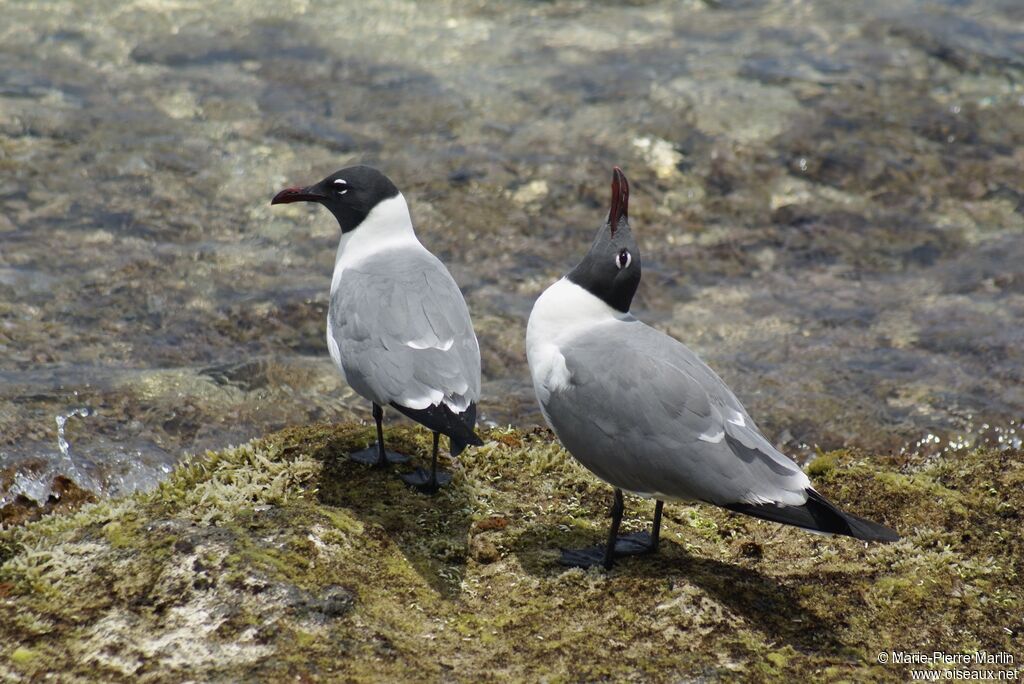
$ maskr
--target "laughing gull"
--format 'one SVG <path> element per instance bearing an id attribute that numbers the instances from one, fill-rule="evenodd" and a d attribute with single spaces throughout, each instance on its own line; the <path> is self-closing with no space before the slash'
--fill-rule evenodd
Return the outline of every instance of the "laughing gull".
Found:
<path id="1" fill-rule="evenodd" d="M 534 386 L 543 415 L 569 452 L 590 471 L 615 488 L 611 527 L 606 545 L 577 551 L 562 551 L 562 564 L 583 567 L 601 564 L 610 569 L 615 557 L 656 552 L 664 501 L 703 501 L 741 513 L 822 533 L 846 535 L 869 541 L 893 541 L 899 538 L 892 529 L 844 512 L 814 490 L 807 476 L 795 463 L 770 444 L 728 386 L 685 345 L 634 318 L 628 311 L 641 277 L 640 255 L 628 224 L 628 182 L 619 167 L 614 168 L 610 212 L 585 258 L 566 276 L 547 289 L 535 303 L 527 328 L 527 354 Z M 656 500 L 652 532 L 618 537 L 625 491 Z"/>
<path id="2" fill-rule="evenodd" d="M 480 388 L 480 351 L 467 307 L 459 288 L 445 266 L 419 242 L 415 234 L 405 198 L 387 176 L 368 166 L 353 166 L 335 172 L 313 186 L 283 189 L 270 203 L 315 202 L 327 207 L 342 228 L 332 280 L 327 325 L 327 340 L 330 356 L 346 381 L 358 394 L 371 401 L 377 432 L 377 445 L 349 456 L 358 462 L 379 466 L 407 461 L 409 457 L 385 451 L 382 426 L 383 406 L 390 406 L 433 431 L 433 452 L 430 473 L 421 468 L 401 478 L 424 493 L 432 493 L 451 479 L 449 474 L 437 471 L 439 435 L 449 436 L 451 454 L 456 457 L 466 446 L 483 444 L 474 431 Z"/>

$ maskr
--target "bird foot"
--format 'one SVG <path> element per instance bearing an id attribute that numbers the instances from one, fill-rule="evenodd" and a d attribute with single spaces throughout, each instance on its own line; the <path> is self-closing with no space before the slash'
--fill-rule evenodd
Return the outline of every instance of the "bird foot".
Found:
<path id="1" fill-rule="evenodd" d="M 437 471 L 435 476 L 431 477 L 430 471 L 422 468 L 417 468 L 414 472 L 400 475 L 401 479 L 406 483 L 422 493 L 430 495 L 434 494 L 443 486 L 451 482 L 452 476 L 449 472 Z"/>
<path id="2" fill-rule="evenodd" d="M 651 554 L 657 551 L 657 545 L 652 541 L 651 534 L 647 531 L 644 531 L 618 537 L 616 541 L 615 550 L 615 556 L 620 557 Z"/>
<path id="3" fill-rule="evenodd" d="M 614 558 L 650 554 L 657 551 L 657 547 L 653 542 L 649 532 L 644 531 L 628 535 L 617 537 L 614 552 Z M 574 550 L 562 549 L 559 563 L 564 566 L 586 568 L 604 565 L 606 548 L 603 544 L 582 549 Z"/>
<path id="4" fill-rule="evenodd" d="M 385 450 L 385 462 L 381 463 L 379 457 L 379 451 L 377 445 L 373 444 L 367 448 L 359 451 L 353 452 L 349 454 L 349 459 L 361 464 L 379 467 L 385 467 L 390 464 L 400 464 L 405 463 L 411 460 L 410 456 L 391 451 Z"/>

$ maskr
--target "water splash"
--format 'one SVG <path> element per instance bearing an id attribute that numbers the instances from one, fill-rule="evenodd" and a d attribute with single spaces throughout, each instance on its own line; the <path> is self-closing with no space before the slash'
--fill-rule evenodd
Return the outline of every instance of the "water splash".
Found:
<path id="1" fill-rule="evenodd" d="M 98 415 L 91 407 L 82 406 L 54 416 L 57 429 L 57 451 L 48 445 L 41 445 L 38 453 L 11 463 L 0 471 L 0 477 L 6 471 L 10 477 L 11 486 L 5 491 L 0 488 L 0 509 L 22 496 L 41 506 L 55 495 L 54 483 L 58 477 L 66 478 L 80 488 L 101 496 L 127 495 L 152 488 L 170 473 L 175 457 L 154 444 L 134 442 L 139 448 L 125 449 L 125 444 L 108 440 L 94 433 L 85 445 L 74 446 L 67 433 L 70 421 L 76 418 L 83 419 Z"/>
<path id="2" fill-rule="evenodd" d="M 58 446 L 61 455 L 58 467 L 61 473 L 80 487 L 98 494 L 103 491 L 103 478 L 96 473 L 97 467 L 91 460 L 78 456 L 72 452 L 70 444 L 66 437 L 66 429 L 68 420 L 75 417 L 87 418 L 95 414 L 90 407 L 79 407 L 65 414 L 59 414 L 54 418 L 57 426 Z"/>
<path id="3" fill-rule="evenodd" d="M 103 488 L 101 479 L 94 475 L 95 466 L 88 461 L 76 457 L 66 436 L 66 428 L 69 419 L 77 417 L 85 418 L 95 414 L 90 407 L 79 407 L 67 413 L 55 415 L 57 430 L 57 443 L 60 454 L 59 458 L 42 464 L 28 464 L 24 467 L 19 467 L 14 474 L 12 485 L 8 491 L 0 493 L 0 508 L 21 496 L 43 506 L 53 494 L 53 485 L 56 478 L 62 476 L 69 479 L 81 488 L 100 493 Z"/>
<path id="4" fill-rule="evenodd" d="M 70 445 L 66 438 L 65 430 L 67 421 L 73 417 L 80 417 L 85 418 L 91 416 L 94 412 L 88 407 L 82 407 L 73 410 L 66 414 L 60 414 L 55 417 L 57 427 L 58 447 L 62 456 L 62 460 L 71 461 Z"/>

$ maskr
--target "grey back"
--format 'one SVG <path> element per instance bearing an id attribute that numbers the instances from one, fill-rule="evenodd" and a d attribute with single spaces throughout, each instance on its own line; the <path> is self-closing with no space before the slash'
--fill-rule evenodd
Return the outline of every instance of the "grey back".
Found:
<path id="1" fill-rule="evenodd" d="M 567 388 L 551 393 L 543 409 L 560 439 L 575 457 L 604 480 L 625 490 L 666 499 L 701 500 L 721 505 L 741 501 L 749 503 L 783 502 L 798 505 L 804 503 L 808 479 L 796 464 L 772 446 L 725 383 L 685 345 L 635 319 L 612 321 L 589 329 L 560 346 L 570 377 Z"/>
<path id="2" fill-rule="evenodd" d="M 339 346 L 342 367 L 348 382 L 358 393 L 382 405 L 394 402 L 410 408 L 426 408 L 424 401 L 433 404 L 444 403 L 458 414 L 480 398 L 480 352 L 466 303 L 456 283 L 442 263 L 425 249 L 407 248 L 371 256 L 345 270 L 330 303 L 330 333 Z"/>

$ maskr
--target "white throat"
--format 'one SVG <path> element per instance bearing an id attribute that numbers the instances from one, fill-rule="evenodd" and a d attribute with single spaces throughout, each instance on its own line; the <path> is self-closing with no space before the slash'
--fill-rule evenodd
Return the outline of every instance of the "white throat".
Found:
<path id="1" fill-rule="evenodd" d="M 544 291 L 535 303 L 529 319 L 527 337 L 528 347 L 532 342 L 557 344 L 562 341 L 596 325 L 609 322 L 632 320 L 633 315 L 618 311 L 584 288 L 564 277 Z"/>
<path id="2" fill-rule="evenodd" d="M 571 380 L 562 349 L 572 338 L 597 326 L 635 320 L 631 314 L 618 311 L 579 285 L 564 277 L 543 292 L 534 305 L 527 325 L 527 358 L 536 391 L 543 413 L 550 394 L 566 388 Z"/>
<path id="3" fill-rule="evenodd" d="M 342 273 L 346 269 L 379 252 L 398 247 L 418 247 L 423 249 L 415 234 L 404 195 L 400 193 L 394 197 L 382 201 L 373 208 L 358 227 L 342 235 L 339 241 L 332 280 L 331 291 L 332 296 L 339 285 Z"/>

